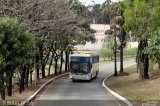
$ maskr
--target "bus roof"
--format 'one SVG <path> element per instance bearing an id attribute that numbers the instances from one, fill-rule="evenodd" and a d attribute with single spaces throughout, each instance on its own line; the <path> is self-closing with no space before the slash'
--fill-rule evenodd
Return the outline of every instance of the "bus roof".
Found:
<path id="1" fill-rule="evenodd" d="M 87 53 L 89 54 L 70 54 L 70 56 L 74 56 L 85 57 L 98 56 L 98 55 L 93 54 L 89 53 L 91 54 Z"/>

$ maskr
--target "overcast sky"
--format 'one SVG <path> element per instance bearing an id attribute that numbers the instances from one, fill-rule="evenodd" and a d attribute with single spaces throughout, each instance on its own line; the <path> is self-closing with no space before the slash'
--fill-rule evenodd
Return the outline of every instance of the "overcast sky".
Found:
<path id="1" fill-rule="evenodd" d="M 107 0 L 78 0 L 80 1 L 86 5 L 93 4 L 95 4 L 91 1 L 94 1 L 96 5 L 97 4 L 101 4 L 105 1 Z M 120 0 L 111 0 L 114 2 L 118 2 Z"/>

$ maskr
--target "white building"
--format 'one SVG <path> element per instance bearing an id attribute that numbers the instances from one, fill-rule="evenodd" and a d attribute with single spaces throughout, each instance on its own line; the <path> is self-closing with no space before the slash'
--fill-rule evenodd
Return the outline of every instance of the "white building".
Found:
<path id="1" fill-rule="evenodd" d="M 138 46 L 138 42 L 128 42 L 126 46 L 128 48 L 137 48 Z"/>
<path id="2" fill-rule="evenodd" d="M 106 37 L 105 32 L 106 30 L 110 29 L 110 25 L 102 24 L 90 24 L 90 27 L 95 30 L 96 30 L 96 33 L 94 34 L 96 39 L 96 42 L 92 44 L 91 42 L 88 42 L 84 45 L 79 45 L 75 46 L 76 49 L 81 50 L 92 50 L 90 51 L 94 50 L 98 50 L 102 49 L 103 42 L 105 37 Z"/>

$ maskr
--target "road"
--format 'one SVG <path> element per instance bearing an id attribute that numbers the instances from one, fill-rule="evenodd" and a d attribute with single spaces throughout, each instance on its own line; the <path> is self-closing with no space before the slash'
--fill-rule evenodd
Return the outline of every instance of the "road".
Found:
<path id="1" fill-rule="evenodd" d="M 104 62 L 99 64 L 99 73 L 97 78 L 92 80 L 89 82 L 83 81 L 73 82 L 67 77 L 69 76 L 65 76 L 61 78 L 56 80 L 49 85 L 37 100 L 34 101 L 35 106 L 126 106 L 128 105 L 121 101 L 120 101 L 112 95 L 103 87 L 102 86 L 102 82 L 104 78 L 114 72 L 114 62 Z M 135 59 L 129 59 L 124 61 L 124 67 L 126 67 L 134 64 L 135 63 Z M 119 61 L 117 65 L 118 67 L 119 70 Z"/>

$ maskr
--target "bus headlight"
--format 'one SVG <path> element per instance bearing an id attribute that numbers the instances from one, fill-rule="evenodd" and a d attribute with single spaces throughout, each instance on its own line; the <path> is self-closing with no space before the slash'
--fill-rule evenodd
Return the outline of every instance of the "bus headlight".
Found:
<path id="1" fill-rule="evenodd" d="M 74 77 L 71 75 L 69 75 L 69 78 L 72 79 Z"/>
<path id="2" fill-rule="evenodd" d="M 86 77 L 88 79 L 90 79 L 90 74 L 87 74 Z"/>

